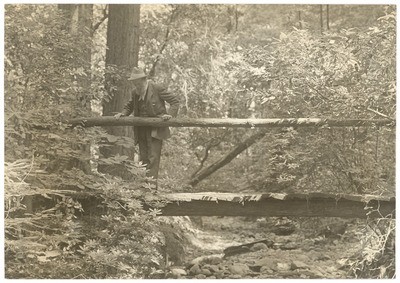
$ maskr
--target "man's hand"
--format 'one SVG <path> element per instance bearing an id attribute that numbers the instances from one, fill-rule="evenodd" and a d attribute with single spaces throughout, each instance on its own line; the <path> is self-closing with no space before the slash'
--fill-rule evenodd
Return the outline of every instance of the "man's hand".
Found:
<path id="1" fill-rule="evenodd" d="M 126 116 L 122 113 L 118 113 L 114 115 L 115 120 L 116 119 L 118 119 L 122 116 Z"/>
<path id="2" fill-rule="evenodd" d="M 172 117 L 172 116 L 168 114 L 164 114 L 158 117 L 162 118 L 164 121 L 167 121 L 171 119 Z"/>

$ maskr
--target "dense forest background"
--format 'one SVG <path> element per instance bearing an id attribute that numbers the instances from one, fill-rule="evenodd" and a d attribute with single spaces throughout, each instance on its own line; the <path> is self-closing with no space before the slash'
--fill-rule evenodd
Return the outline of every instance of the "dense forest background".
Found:
<path id="1" fill-rule="evenodd" d="M 168 84 L 169 89 L 181 97 L 180 117 L 203 118 L 323 118 L 396 119 L 396 6 L 366 5 L 5 5 L 4 99 L 5 111 L 5 243 L 6 278 L 148 278 L 162 268 L 169 236 L 174 228 L 173 220 L 156 218 L 157 210 L 144 210 L 141 201 L 156 202 L 159 193 L 208 191 L 231 192 L 321 192 L 394 196 L 395 192 L 395 129 L 384 127 L 249 129 L 195 128 L 173 128 L 173 136 L 164 145 L 158 191 L 146 180 L 144 167 L 138 163 L 131 130 L 123 127 L 116 129 L 69 127 L 65 122 L 70 118 L 116 114 L 127 100 L 125 79 L 130 66 L 137 65 L 144 68 L 154 80 Z M 115 44 L 128 33 L 132 41 L 119 47 L 126 51 L 118 53 Z M 92 204 L 83 210 L 82 205 Z"/>

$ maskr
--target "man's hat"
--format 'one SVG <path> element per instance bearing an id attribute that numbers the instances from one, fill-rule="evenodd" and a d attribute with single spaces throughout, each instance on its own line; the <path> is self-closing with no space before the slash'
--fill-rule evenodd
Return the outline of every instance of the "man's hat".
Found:
<path id="1" fill-rule="evenodd" d="M 130 77 L 129 76 L 128 80 L 134 80 L 147 77 L 147 76 L 143 71 L 143 70 L 137 67 L 134 67 L 132 70 Z"/>

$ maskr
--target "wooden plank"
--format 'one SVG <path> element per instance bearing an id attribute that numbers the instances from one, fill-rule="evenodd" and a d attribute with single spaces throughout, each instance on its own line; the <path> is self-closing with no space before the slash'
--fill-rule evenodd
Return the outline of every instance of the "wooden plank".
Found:
<path id="1" fill-rule="evenodd" d="M 277 118 L 261 119 L 247 119 L 225 118 L 220 119 L 214 118 L 201 118 L 197 119 L 189 118 L 172 118 L 168 121 L 164 121 L 160 118 L 146 118 L 129 116 L 116 119 L 112 116 L 103 116 L 99 117 L 92 117 L 71 119 L 66 122 L 73 127 L 79 125 L 84 127 L 103 126 L 146 126 L 163 127 L 167 126 L 172 127 L 235 127 L 254 128 L 293 127 L 320 127 L 324 126 L 329 127 L 371 126 L 384 126 L 395 127 L 395 121 L 390 119 L 377 119 L 373 120 L 359 119 L 348 119 L 344 120 L 313 118 L 289 118 L 281 119 Z"/>
<path id="2" fill-rule="evenodd" d="M 182 193 L 170 194 L 162 197 L 168 202 L 161 210 L 163 216 L 269 216 L 282 217 L 286 216 L 313 217 L 372 218 L 390 217 L 395 218 L 395 197 L 388 197 L 365 195 L 340 195 L 319 193 L 303 194 L 279 194 L 275 193 L 263 194 L 241 194 L 219 193 L 210 192 L 211 193 Z"/>

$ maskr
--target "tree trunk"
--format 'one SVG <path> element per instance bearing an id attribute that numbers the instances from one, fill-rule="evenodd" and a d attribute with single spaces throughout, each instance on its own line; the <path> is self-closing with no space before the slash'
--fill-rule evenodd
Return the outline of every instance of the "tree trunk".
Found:
<path id="1" fill-rule="evenodd" d="M 108 19 L 107 40 L 106 63 L 106 67 L 115 67 L 121 77 L 117 76 L 106 75 L 106 88 L 111 99 L 103 102 L 103 115 L 113 115 L 122 111 L 124 105 L 130 98 L 130 88 L 127 80 L 127 74 L 132 68 L 138 64 L 139 45 L 140 5 L 138 4 L 133 5 L 111 4 L 109 7 Z M 115 146 L 111 147 L 104 147 L 99 150 L 104 157 L 112 156 L 117 154 L 121 155 L 125 155 L 133 159 L 134 157 L 134 149 L 120 146 Z M 134 134 L 133 127 L 109 127 L 106 129 L 109 134 L 119 136 L 126 136 L 134 139 Z M 109 167 L 105 168 L 101 166 L 98 170 L 105 172 L 112 173 Z M 120 170 L 115 168 L 114 172 L 120 172 Z"/>
<path id="2" fill-rule="evenodd" d="M 250 193 L 236 193 L 202 192 L 200 193 L 179 193 L 159 194 L 155 202 L 142 202 L 144 210 L 155 209 L 160 211 L 159 216 L 255 216 L 278 217 L 330 217 L 353 218 L 380 218 L 396 218 L 396 200 L 394 196 L 337 194 L 320 192 L 312 193 L 266 193 L 262 194 Z M 83 192 L 76 198 L 82 205 L 83 211 L 85 215 L 104 213 L 104 207 L 97 205 L 103 202 L 103 198 L 90 192 Z M 48 205 L 56 201 L 58 196 L 49 199 L 40 194 L 31 195 L 33 202 L 32 211 L 38 210 L 39 204 Z M 22 204 L 27 204 L 24 198 Z"/>
<path id="3" fill-rule="evenodd" d="M 73 127 L 79 125 L 84 127 L 103 126 L 117 127 L 118 126 L 135 126 L 174 127 L 219 127 L 242 128 L 271 128 L 294 127 L 347 127 L 370 126 L 382 126 L 395 127 L 395 120 L 389 119 L 347 119 L 343 120 L 314 118 L 286 118 L 280 119 L 278 118 L 252 119 L 222 118 L 224 119 L 212 118 L 172 118 L 168 121 L 164 121 L 160 118 L 128 117 L 122 117 L 117 120 L 112 116 L 94 117 L 71 119 L 65 122 L 69 124 Z"/>
<path id="4" fill-rule="evenodd" d="M 320 23 L 321 33 L 323 33 L 323 6 L 321 3 L 320 8 Z"/>
<path id="5" fill-rule="evenodd" d="M 62 10 L 67 20 L 64 29 L 70 33 L 73 39 L 79 42 L 79 46 L 85 47 L 84 48 L 79 56 L 81 56 L 80 64 L 76 64 L 75 69 L 82 69 L 85 75 L 76 75 L 76 81 L 81 90 L 77 94 L 78 107 L 77 111 L 83 111 L 89 114 L 91 113 L 91 99 L 88 93 L 91 93 L 91 62 L 92 28 L 93 4 L 60 4 L 58 7 Z M 83 161 L 79 159 L 74 159 L 66 166 L 69 168 L 75 167 L 80 169 L 87 173 L 91 171 L 90 161 Z M 79 150 L 82 152 L 81 156 L 90 156 L 90 145 L 79 145 L 77 144 L 72 146 L 74 150 Z"/>
<path id="6" fill-rule="evenodd" d="M 156 208 L 161 211 L 160 216 L 251 216 L 284 217 L 292 216 L 301 217 L 330 217 L 353 218 L 395 218 L 395 198 L 369 195 L 341 195 L 325 193 L 291 194 L 278 193 L 258 194 L 243 194 L 208 192 L 200 193 L 178 193 L 162 195 L 166 205 Z M 146 209 L 150 208 L 145 205 Z"/>
<path id="7" fill-rule="evenodd" d="M 329 5 L 326 5 L 326 16 L 327 26 L 327 30 L 331 29 L 330 28 L 329 26 L 330 16 L 329 9 Z"/>
<path id="8" fill-rule="evenodd" d="M 298 19 L 299 25 L 299 29 L 302 29 L 302 21 L 301 16 L 301 12 L 299 9 L 298 14 Z"/>
<path id="9" fill-rule="evenodd" d="M 227 164 L 231 161 L 242 152 L 246 149 L 265 136 L 266 132 L 265 130 L 252 135 L 244 141 L 238 145 L 226 155 L 218 161 L 213 164 L 202 170 L 194 177 L 188 183 L 192 186 L 196 186 L 199 182 L 212 174 Z"/>

